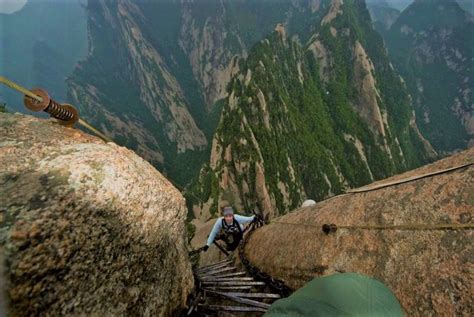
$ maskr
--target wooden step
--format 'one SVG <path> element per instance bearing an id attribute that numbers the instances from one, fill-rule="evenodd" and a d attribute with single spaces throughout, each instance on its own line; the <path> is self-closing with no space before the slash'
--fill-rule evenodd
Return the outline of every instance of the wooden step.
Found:
<path id="1" fill-rule="evenodd" d="M 232 271 L 238 269 L 235 267 L 226 267 L 224 268 L 220 268 L 214 271 L 212 271 L 206 272 L 202 274 L 198 274 L 199 279 L 200 278 L 202 277 L 214 275 L 224 272 Z"/>
<path id="2" fill-rule="evenodd" d="M 266 309 L 257 307 L 239 306 L 234 306 L 214 305 L 198 305 L 198 310 L 202 309 L 216 311 L 223 311 L 244 312 L 265 312 L 268 310 Z"/>
<path id="3" fill-rule="evenodd" d="M 252 286 L 208 286 L 202 289 L 206 291 L 209 290 L 249 290 L 253 288 Z"/>
<path id="4" fill-rule="evenodd" d="M 230 295 L 228 293 L 215 291 L 208 291 L 207 293 L 225 297 L 236 302 L 243 304 L 251 305 L 253 306 L 262 308 L 267 309 L 270 307 L 270 304 L 265 303 L 253 300 Z"/>
<path id="5" fill-rule="evenodd" d="M 214 285 L 231 286 L 229 285 L 236 286 L 251 286 L 262 285 L 266 285 L 266 283 L 258 281 L 237 281 L 221 282 L 207 281 L 203 281 L 201 282 L 205 285 Z"/>
<path id="6" fill-rule="evenodd" d="M 232 277 L 230 278 L 213 278 L 203 279 L 202 282 L 220 282 L 237 281 L 253 281 L 255 280 L 251 277 Z"/>
<path id="7" fill-rule="evenodd" d="M 282 297 L 278 294 L 266 293 L 249 293 L 231 292 L 227 292 L 226 294 L 233 296 L 249 298 L 263 298 L 278 299 Z"/>
<path id="8" fill-rule="evenodd" d="M 195 273 L 200 274 L 206 273 L 206 272 L 215 270 L 216 269 L 223 267 L 225 267 L 231 264 L 232 262 L 233 261 L 228 261 L 222 263 L 209 266 L 201 268 L 196 270 Z"/>
<path id="9" fill-rule="evenodd" d="M 200 279 L 204 280 L 218 278 L 223 278 L 239 276 L 245 275 L 248 273 L 244 272 L 236 272 L 234 273 L 230 273 L 219 275 L 211 275 L 200 277 Z"/>

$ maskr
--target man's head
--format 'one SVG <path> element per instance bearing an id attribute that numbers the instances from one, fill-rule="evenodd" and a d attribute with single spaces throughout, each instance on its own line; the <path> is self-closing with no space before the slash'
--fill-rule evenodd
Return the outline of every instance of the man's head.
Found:
<path id="1" fill-rule="evenodd" d="M 231 206 L 224 206 L 222 209 L 222 213 L 225 220 L 228 224 L 232 223 L 233 221 L 234 214 L 233 209 Z"/>

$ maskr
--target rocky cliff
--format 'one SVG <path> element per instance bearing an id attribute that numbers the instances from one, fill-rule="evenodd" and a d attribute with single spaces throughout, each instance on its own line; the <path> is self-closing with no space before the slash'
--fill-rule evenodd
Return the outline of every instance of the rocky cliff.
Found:
<path id="1" fill-rule="evenodd" d="M 61 315 L 168 316 L 182 308 L 193 285 L 191 269 L 187 256 L 184 220 L 186 209 L 183 197 L 167 180 L 148 163 L 129 150 L 111 143 L 107 144 L 78 130 L 65 128 L 55 123 L 27 116 L 0 113 L 0 256 L 4 270 L 5 291 L 9 304 L 9 311 L 12 316 L 29 315 Z"/>
<path id="2" fill-rule="evenodd" d="M 69 97 L 73 103 L 81 106 L 82 113 L 93 123 L 118 142 L 134 150 L 150 162 L 159 167 L 167 173 L 172 172 L 169 164 L 177 155 L 190 151 L 198 152 L 204 149 L 207 143 L 204 133 L 197 125 L 189 110 L 190 105 L 183 87 L 179 84 L 158 49 L 153 33 L 153 23 L 147 23 L 147 16 L 137 3 L 125 1 L 90 1 L 87 5 L 89 38 L 89 54 L 86 60 L 79 63 L 69 81 Z"/>
<path id="3" fill-rule="evenodd" d="M 303 46 L 283 23 L 278 25 L 273 34 L 253 47 L 245 61 L 239 62 L 239 72 L 232 78 L 220 122 L 213 139 L 210 163 L 202 169 L 199 182 L 192 195 L 201 199 L 194 204 L 195 216 L 207 220 L 217 209 L 217 202 L 222 199 L 228 200 L 240 210 L 260 209 L 269 217 L 291 210 L 308 197 L 320 200 L 351 187 L 358 186 L 418 166 L 433 157 L 433 149 L 419 133 L 406 89 L 402 81 L 389 62 L 382 40 L 372 28 L 368 11 L 363 2 L 333 0 L 328 7 L 319 7 L 313 14 L 313 31 Z"/>
<path id="4" fill-rule="evenodd" d="M 388 2 L 384 0 L 370 0 L 366 1 L 367 7 L 369 10 L 370 15 L 374 25 L 374 28 L 382 34 L 386 31 L 390 29 L 391 25 L 396 21 L 400 14 L 400 11 L 390 6 Z"/>
<path id="5" fill-rule="evenodd" d="M 474 148 L 415 170 L 369 185 L 366 189 L 428 173 L 470 163 L 469 167 L 368 192 L 337 196 L 321 202 L 314 206 L 299 209 L 274 221 L 253 233 L 245 249 L 247 258 L 261 270 L 276 278 L 281 279 L 294 288 L 300 287 L 314 277 L 339 272 L 356 272 L 372 276 L 382 281 L 394 292 L 408 315 L 473 315 L 472 298 L 473 294 L 471 273 L 473 248 L 473 230 L 388 230 L 338 229 L 336 233 L 324 234 L 321 229 L 322 224 L 331 223 L 341 226 L 363 225 L 446 224 L 472 224 L 474 208 Z"/>

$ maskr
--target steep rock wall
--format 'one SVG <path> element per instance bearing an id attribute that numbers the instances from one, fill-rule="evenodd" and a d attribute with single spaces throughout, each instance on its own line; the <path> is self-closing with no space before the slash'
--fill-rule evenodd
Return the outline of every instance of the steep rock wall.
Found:
<path id="1" fill-rule="evenodd" d="M 0 114 L 0 255 L 4 269 L 5 290 L 11 315 L 61 315 L 168 316 L 183 307 L 193 284 L 191 269 L 187 256 L 184 222 L 186 211 L 183 197 L 166 179 L 149 164 L 132 152 L 112 143 L 107 144 L 78 130 L 65 128 L 53 122 L 20 115 Z"/>
<path id="2" fill-rule="evenodd" d="M 462 169 L 364 193 L 340 195 L 321 202 L 314 206 L 303 208 L 285 216 L 275 219 L 273 223 L 255 231 L 246 246 L 245 253 L 249 260 L 260 269 L 275 278 L 281 279 L 294 288 L 298 288 L 316 276 L 332 274 L 336 272 L 356 272 L 373 276 L 388 285 L 394 292 L 409 315 L 472 315 L 472 280 L 471 275 L 473 247 L 473 230 L 379 230 L 341 229 L 327 236 L 321 230 L 321 224 L 332 223 L 339 225 L 376 225 L 472 223 L 474 212 L 474 165 Z M 366 186 L 368 188 L 393 181 L 473 162 L 474 148 L 454 156 L 406 173 Z"/>
<path id="3" fill-rule="evenodd" d="M 71 102 L 80 106 L 83 116 L 100 128 L 117 142 L 134 150 L 165 173 L 174 177 L 183 177 L 183 171 L 176 171 L 172 162 L 186 152 L 201 152 L 207 145 L 207 140 L 201 128 L 191 113 L 193 109 L 193 105 L 185 89 L 175 77 L 172 66 L 168 62 L 169 57 L 160 51 L 163 41 L 157 38 L 153 17 L 148 16 L 146 2 L 135 2 L 127 0 L 118 1 L 90 1 L 87 5 L 89 41 L 89 52 L 87 58 L 79 63 L 68 80 L 68 97 Z"/>

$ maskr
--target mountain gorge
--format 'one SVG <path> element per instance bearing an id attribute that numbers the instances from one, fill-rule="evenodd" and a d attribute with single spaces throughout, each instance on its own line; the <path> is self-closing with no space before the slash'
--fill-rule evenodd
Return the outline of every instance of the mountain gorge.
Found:
<path id="1" fill-rule="evenodd" d="M 20 93 L 0 89 L 0 259 L 0 314 L 58 315 L 175 316 L 222 308 L 210 294 L 252 288 L 252 295 L 244 298 L 234 293 L 218 301 L 226 305 L 231 300 L 250 307 L 260 298 L 260 312 L 275 295 L 288 296 L 285 284 L 295 290 L 315 278 L 345 272 L 357 272 L 377 279 L 392 290 L 408 315 L 473 315 L 471 278 L 474 189 L 473 17 L 452 0 L 404 0 L 29 0 L 23 9 L 10 15 L 0 14 L 0 73 L 27 87 L 42 86 L 58 101 L 77 105 L 82 118 L 109 136 L 113 143 L 57 122 L 10 111 L 24 111 Z M 238 214 L 262 214 L 266 225 L 252 221 L 237 252 L 227 257 L 220 247 L 204 248 L 222 205 L 228 202 Z M 407 7 L 403 12 L 393 8 L 394 3 Z M 460 151 L 448 158 L 429 164 L 445 155 Z M 318 202 L 307 206 L 307 198 Z"/>
<path id="2" fill-rule="evenodd" d="M 474 18 L 468 13 L 462 10 L 456 1 L 426 0 L 418 0 L 405 9 L 396 21 L 384 35 L 385 41 L 395 66 L 405 80 L 415 108 L 420 129 L 438 152 L 445 153 L 465 148 L 473 145 L 474 125 L 474 112 L 472 94 L 474 89 L 473 48 Z"/>
<path id="3" fill-rule="evenodd" d="M 247 59 L 239 62 L 239 73 L 232 78 L 220 122 L 213 140 L 210 163 L 201 170 L 200 181 L 194 194 L 202 199 L 194 205 L 195 216 L 205 218 L 217 209 L 217 202 L 223 199 L 244 210 L 258 209 L 270 216 L 291 210 L 307 197 L 319 200 L 337 193 L 348 187 L 358 186 L 422 164 L 431 158 L 434 152 L 418 130 L 405 86 L 389 62 L 382 40 L 372 28 L 368 11 L 363 2 L 333 0 L 328 8 L 320 8 L 317 27 L 307 35 L 308 42 L 294 41 L 294 37 L 282 24 L 278 25 L 273 35 L 263 40 L 250 51 Z"/>
<path id="4" fill-rule="evenodd" d="M 80 63 L 68 80 L 70 101 L 81 106 L 81 110 L 88 120 L 100 127 L 117 142 L 135 150 L 179 184 L 186 184 L 205 160 L 207 146 L 217 124 L 224 99 L 227 95 L 226 87 L 232 76 L 238 69 L 235 56 L 245 56 L 252 45 L 270 33 L 278 22 L 286 22 L 293 30 L 305 29 L 312 24 L 312 15 L 307 13 L 306 6 L 325 7 L 329 1 L 307 1 L 303 10 L 299 2 L 245 1 L 212 1 L 198 2 L 176 1 L 90 1 L 87 6 L 90 48 L 88 57 Z"/>
<path id="5" fill-rule="evenodd" d="M 185 91 L 172 74 L 170 69 L 154 45 L 154 38 L 149 35 L 154 25 L 145 23 L 146 17 L 138 4 L 128 1 L 90 1 L 88 5 L 88 20 L 90 48 L 88 58 L 79 64 L 68 81 L 70 98 L 75 104 L 79 104 L 84 115 L 92 122 L 100 127 L 116 141 L 133 149 L 149 161 L 165 170 L 167 159 L 176 159 L 176 155 L 188 151 L 198 151 L 204 149 L 207 143 L 204 133 L 197 125 L 189 110 L 190 106 Z"/>
<path id="6" fill-rule="evenodd" d="M 383 35 L 395 68 L 390 64 L 382 40 L 373 29 L 364 1 L 309 0 L 301 1 L 244 0 L 198 1 L 170 1 L 101 0 L 84 2 L 79 1 L 58 19 L 48 19 L 48 29 L 40 29 L 40 36 L 32 31 L 30 37 L 40 40 L 48 33 L 54 36 L 32 51 L 19 42 L 2 51 L 2 61 L 15 61 L 2 65 L 2 69 L 13 69 L 23 76 L 18 81 L 28 86 L 42 86 L 60 101 L 67 94 L 67 101 L 78 106 L 84 118 L 103 131 L 119 144 L 127 146 L 149 161 L 175 183 L 184 187 L 201 170 L 197 184 L 192 191 L 195 214 L 209 216 L 209 210 L 214 210 L 219 199 L 227 197 L 239 207 L 287 211 L 306 197 L 318 199 L 422 164 L 432 157 L 433 151 L 417 129 L 442 153 L 468 147 L 472 125 L 472 47 L 469 33 L 456 31 L 464 26 L 462 16 L 451 10 L 452 2 L 446 2 L 444 16 L 432 14 L 430 19 L 436 22 L 458 20 L 455 28 L 436 29 L 417 17 L 424 14 L 424 10 L 408 11 L 413 7 L 429 4 L 433 6 L 436 1 L 418 1 L 396 18 L 397 14 L 381 15 L 375 26 Z M 44 10 L 32 10 L 31 6 L 43 1 L 32 1 L 14 15 L 1 15 L 2 28 L 11 30 L 25 18 L 38 20 Z M 50 47 L 60 47 L 59 42 L 76 51 L 65 60 Z M 396 31 L 420 20 L 408 35 Z M 10 30 L 2 34 L 8 44 L 16 37 Z M 393 6 L 392 1 L 377 1 L 378 6 Z M 88 35 L 88 43 L 77 39 L 80 33 Z M 28 73 L 30 68 L 38 71 L 36 75 Z M 413 115 L 412 102 L 415 106 L 416 120 Z M 402 73 L 406 86 L 397 74 Z M 448 84 L 441 85 L 445 78 L 449 78 Z M 69 27 L 58 28 L 61 23 Z"/>

